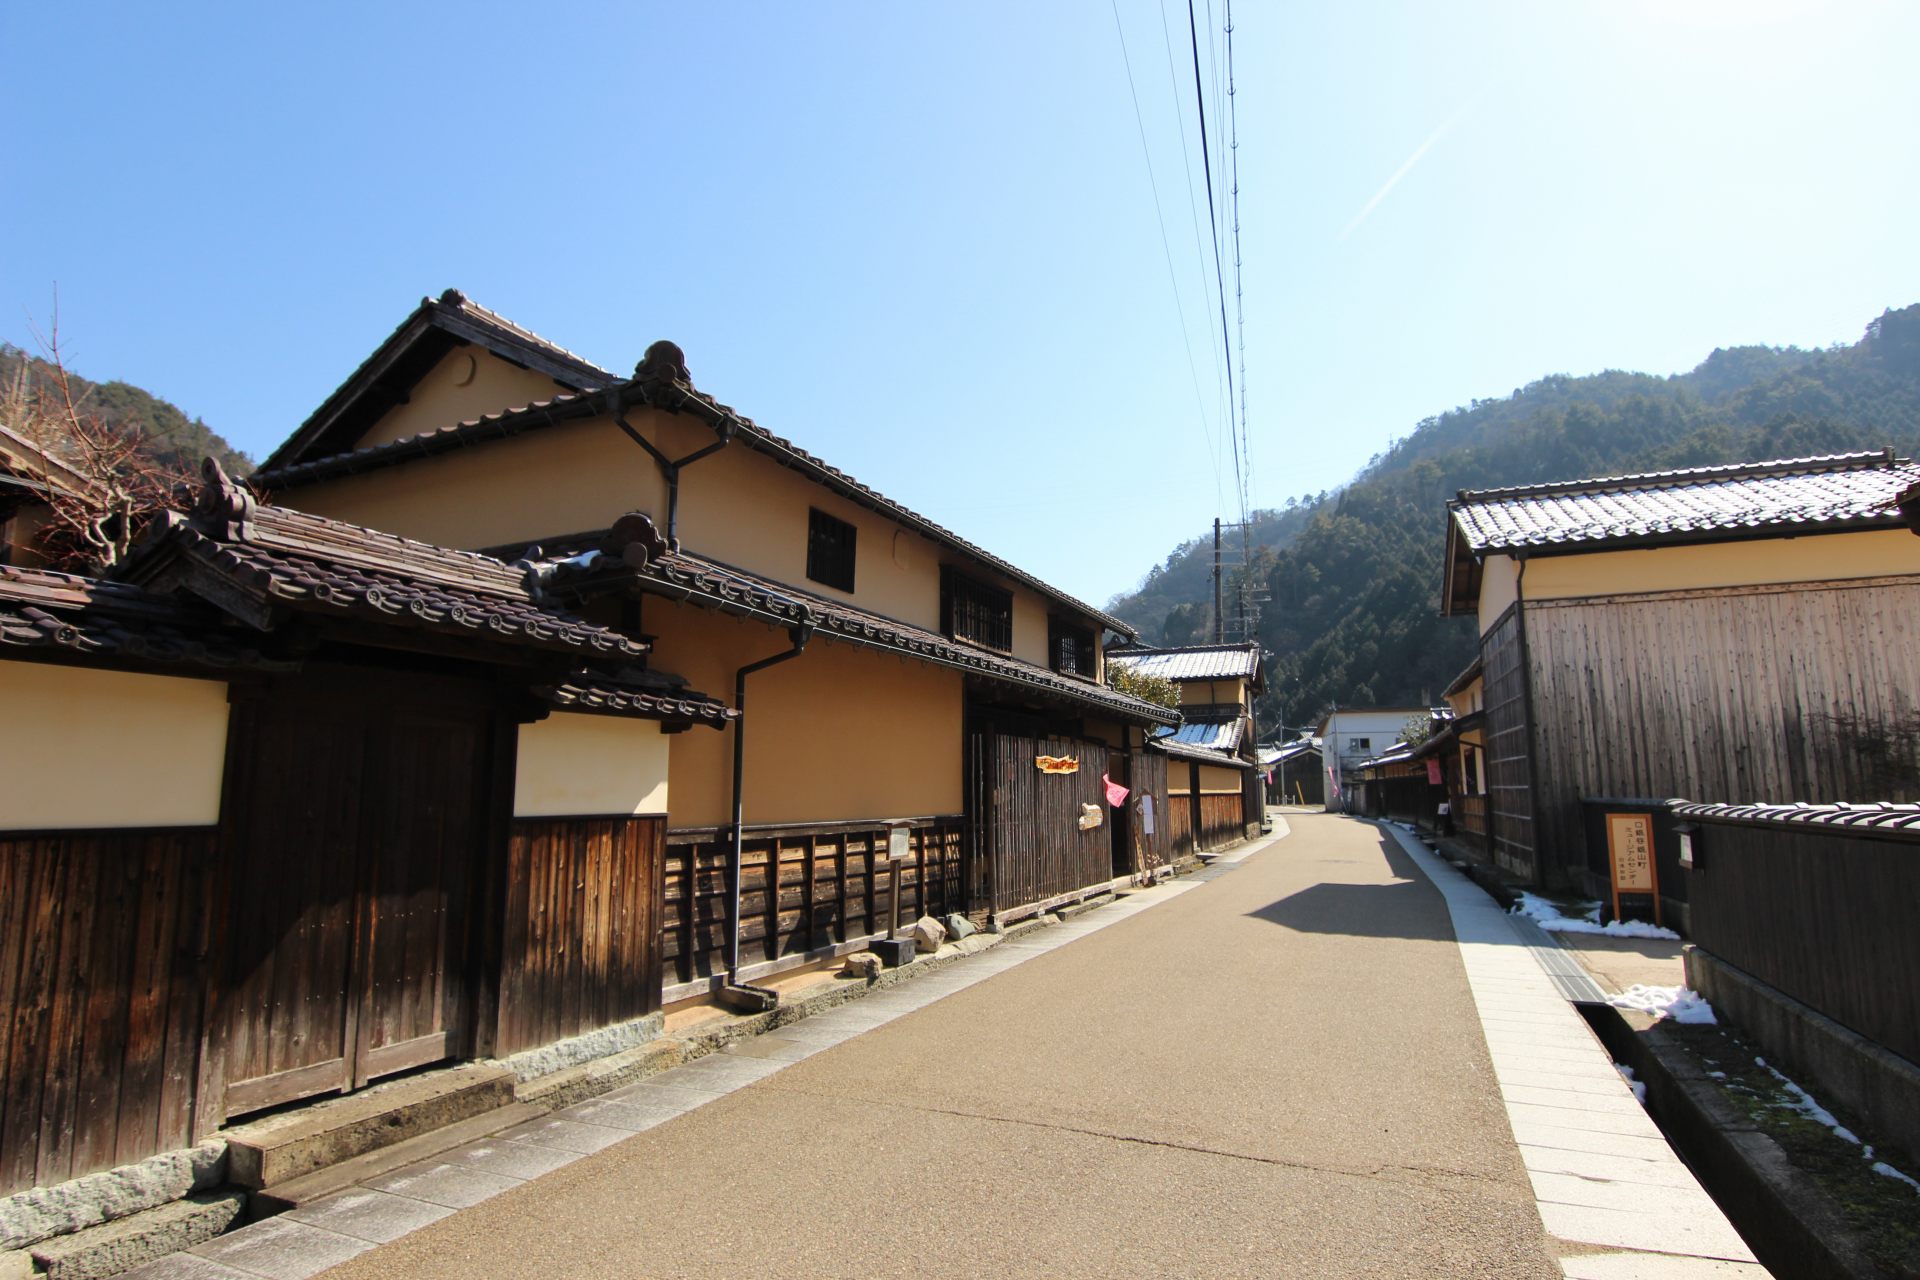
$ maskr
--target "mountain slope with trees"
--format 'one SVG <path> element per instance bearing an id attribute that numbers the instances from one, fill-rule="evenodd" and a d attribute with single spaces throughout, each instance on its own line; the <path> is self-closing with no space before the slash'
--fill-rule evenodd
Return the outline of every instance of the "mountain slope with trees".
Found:
<path id="1" fill-rule="evenodd" d="M 1438 617 L 1446 501 L 1459 490 L 1894 446 L 1904 456 L 1920 448 L 1920 304 L 1878 316 L 1858 342 L 1822 350 L 1750 347 L 1717 350 L 1692 371 L 1667 377 L 1612 371 L 1585 377 L 1549 376 L 1498 399 L 1478 401 L 1422 422 L 1335 493 L 1315 495 L 1255 517 L 1248 565 L 1235 568 L 1226 588 L 1229 616 L 1243 580 L 1269 592 L 1257 633 L 1269 657 L 1267 697 L 1259 710 L 1263 730 L 1312 724 L 1332 705 L 1430 703 L 1475 654 L 1472 620 Z M 1149 642 L 1183 643 L 1208 639 L 1212 624 L 1210 532 L 1175 549 L 1135 590 L 1111 601 L 1109 611 L 1136 624 Z"/>

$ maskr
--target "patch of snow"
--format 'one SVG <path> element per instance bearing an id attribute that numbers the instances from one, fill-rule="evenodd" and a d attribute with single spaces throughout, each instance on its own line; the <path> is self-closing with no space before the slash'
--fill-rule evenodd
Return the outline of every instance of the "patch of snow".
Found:
<path id="1" fill-rule="evenodd" d="M 1654 1014 L 1656 1018 L 1671 1018 L 1678 1023 L 1714 1025 L 1717 1021 L 1711 1005 L 1696 993 L 1685 987 L 1665 987 L 1635 984 L 1626 991 L 1608 996 L 1608 1003 L 1616 1007 L 1635 1009 Z"/>
<path id="2" fill-rule="evenodd" d="M 1767 1070 L 1791 1096 L 1791 1101 L 1777 1105 L 1796 1112 L 1826 1127 L 1837 1137 L 1862 1149 L 1862 1155 L 1874 1173 L 1906 1183 L 1920 1193 L 1920 1182 L 1893 1166 L 1875 1158 L 1875 1149 L 1843 1124 L 1804 1089 L 1760 1057 L 1755 1057 L 1755 1064 Z"/>
<path id="3" fill-rule="evenodd" d="M 1602 925 L 1599 921 L 1601 903 L 1590 904 L 1585 918 L 1566 917 L 1553 902 L 1523 890 L 1511 912 L 1532 919 L 1543 931 L 1592 934 L 1632 938 L 1678 940 L 1679 934 L 1666 928 L 1640 921 L 1612 921 Z"/>
<path id="4" fill-rule="evenodd" d="M 1647 1086 L 1642 1082 L 1638 1081 L 1632 1068 L 1622 1063 L 1616 1062 L 1612 1064 L 1629 1085 L 1637 1101 L 1644 1106 L 1647 1098 Z"/>
<path id="5" fill-rule="evenodd" d="M 1874 1161 L 1870 1166 L 1871 1170 L 1877 1174 L 1903 1182 L 1913 1188 L 1916 1192 L 1920 1192 L 1920 1181 L 1881 1161 Z"/>

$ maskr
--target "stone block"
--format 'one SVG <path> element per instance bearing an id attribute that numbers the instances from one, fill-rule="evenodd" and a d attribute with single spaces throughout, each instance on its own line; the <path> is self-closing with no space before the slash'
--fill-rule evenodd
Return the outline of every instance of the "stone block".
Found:
<path id="1" fill-rule="evenodd" d="M 211 1140 L 191 1149 L 164 1153 L 119 1168 L 0 1198 L 0 1249 L 15 1249 L 149 1210 L 219 1184 L 226 1174 L 227 1150 L 225 1141 Z"/>
<path id="2" fill-rule="evenodd" d="M 870 943 L 870 948 L 888 968 L 898 968 L 908 963 L 913 959 L 917 946 L 916 940 L 910 937 L 901 939 L 877 939 Z"/>
<path id="3" fill-rule="evenodd" d="M 246 1195 L 236 1190 L 199 1193 L 182 1200 L 42 1243 L 31 1254 L 50 1280 L 88 1280 L 115 1275 L 166 1255 L 185 1250 L 221 1235 L 239 1218 L 246 1204 Z"/>
<path id="4" fill-rule="evenodd" d="M 978 932 L 977 928 L 966 916 L 956 913 L 947 916 L 944 922 L 946 929 L 955 941 L 962 940 Z"/>

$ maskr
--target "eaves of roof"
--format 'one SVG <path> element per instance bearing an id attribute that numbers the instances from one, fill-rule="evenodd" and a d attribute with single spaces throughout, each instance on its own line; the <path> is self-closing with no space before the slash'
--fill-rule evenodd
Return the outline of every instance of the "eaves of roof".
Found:
<path id="1" fill-rule="evenodd" d="M 1017 659 L 991 652 L 909 624 L 819 596 L 686 552 L 665 551 L 638 557 L 639 565 L 618 555 L 580 556 L 535 566 L 551 595 L 584 597 L 629 586 L 646 593 L 786 628 L 810 626 L 822 637 L 906 656 L 1142 725 L 1177 725 L 1179 713 L 1093 683 L 1057 674 Z"/>
<path id="2" fill-rule="evenodd" d="M 1256 768 L 1254 763 L 1240 757 L 1172 740 L 1168 737 L 1158 737 L 1147 740 L 1147 749 L 1159 751 L 1169 756 L 1211 765 L 1249 770 Z"/>
<path id="3" fill-rule="evenodd" d="M 390 442 L 294 464 L 275 466 L 273 458 L 249 479 L 263 491 L 283 491 L 329 479 L 383 468 L 611 412 L 615 402 L 693 414 L 748 448 L 802 474 L 838 494 L 1035 591 L 1125 637 L 1137 638 L 1137 628 L 1056 588 L 884 495 L 692 388 L 678 385 L 665 390 L 635 379 L 597 391 L 568 394 Z"/>

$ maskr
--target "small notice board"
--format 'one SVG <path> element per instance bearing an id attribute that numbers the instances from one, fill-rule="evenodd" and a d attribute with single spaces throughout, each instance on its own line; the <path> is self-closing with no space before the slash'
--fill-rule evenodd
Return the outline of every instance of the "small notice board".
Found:
<path id="1" fill-rule="evenodd" d="M 1648 814 L 1615 813 L 1606 815 L 1607 841 L 1612 887 L 1613 919 L 1620 919 L 1620 899 L 1623 894 L 1642 894 L 1651 896 L 1655 923 L 1660 924 L 1660 906 L 1654 852 L 1652 815 Z"/>

